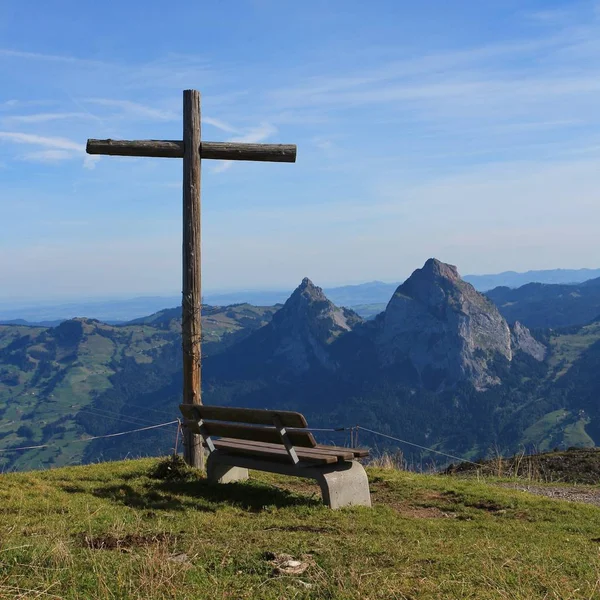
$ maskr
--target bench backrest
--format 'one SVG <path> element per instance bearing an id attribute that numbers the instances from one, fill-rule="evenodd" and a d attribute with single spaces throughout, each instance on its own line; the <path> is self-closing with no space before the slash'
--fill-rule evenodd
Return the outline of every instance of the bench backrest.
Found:
<path id="1" fill-rule="evenodd" d="M 315 439 L 309 431 L 301 431 L 308 426 L 306 420 L 302 414 L 297 412 L 243 408 L 236 408 L 182 404 L 179 408 L 186 420 L 185 424 L 190 430 L 203 436 L 211 450 L 209 438 L 213 436 L 258 442 L 280 444 L 289 450 L 290 446 L 313 448 L 317 445 Z"/>

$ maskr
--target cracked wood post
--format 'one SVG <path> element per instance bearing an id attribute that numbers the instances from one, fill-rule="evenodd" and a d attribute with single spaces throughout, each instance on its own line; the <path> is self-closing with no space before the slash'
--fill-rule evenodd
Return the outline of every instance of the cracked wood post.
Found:
<path id="1" fill-rule="evenodd" d="M 200 192 L 201 170 L 200 144 L 201 140 L 200 94 L 195 90 L 185 90 L 183 94 L 183 236 L 182 335 L 183 361 L 183 404 L 202 404 L 201 395 L 201 196 Z M 202 469 L 204 465 L 204 456 L 201 438 L 186 428 L 184 442 L 184 458 L 188 465 Z"/>

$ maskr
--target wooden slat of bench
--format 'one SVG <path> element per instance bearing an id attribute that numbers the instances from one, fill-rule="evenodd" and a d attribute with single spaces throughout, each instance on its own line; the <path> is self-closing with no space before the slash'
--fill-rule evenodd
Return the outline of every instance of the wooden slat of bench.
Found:
<path id="1" fill-rule="evenodd" d="M 291 462 L 289 454 L 283 446 L 256 443 L 227 439 L 217 439 L 213 441 L 216 448 L 234 454 L 239 454 L 259 457 L 282 462 Z M 338 462 L 337 456 L 325 453 L 315 453 L 313 449 L 299 449 L 297 452 L 298 456 L 303 462 L 315 464 L 332 464 Z"/>
<path id="2" fill-rule="evenodd" d="M 350 461 L 354 459 L 353 449 L 321 445 L 314 448 L 296 448 L 298 455 L 311 455 L 320 456 L 324 454 L 335 456 L 339 460 Z M 264 444 L 257 442 L 248 441 L 243 443 L 254 446 L 271 447 L 284 447 L 280 444 Z"/>
<path id="3" fill-rule="evenodd" d="M 278 417 L 284 427 L 305 428 L 307 424 L 306 420 L 301 413 L 289 411 L 265 410 L 259 409 L 237 408 L 183 404 L 179 406 L 182 413 L 188 420 L 197 420 L 201 419 L 206 420 L 235 422 L 259 425 L 273 425 L 274 417 Z"/>
<path id="4" fill-rule="evenodd" d="M 317 444 L 314 449 L 323 450 L 329 449 L 337 451 L 344 451 L 351 452 L 355 458 L 361 458 L 368 457 L 370 453 L 368 449 L 354 448 L 348 448 L 344 447 L 332 446 L 324 444 Z"/>
<path id="5" fill-rule="evenodd" d="M 275 427 L 261 426 L 256 426 L 233 423 L 228 423 L 216 421 L 203 421 L 204 428 L 209 436 L 212 436 L 278 444 L 282 443 L 281 437 Z M 288 434 L 290 440 L 295 447 L 300 447 L 313 448 L 317 445 L 313 436 L 309 432 L 297 430 Z M 200 428 L 196 421 L 186 421 L 185 424 L 194 432 L 200 434 Z"/>

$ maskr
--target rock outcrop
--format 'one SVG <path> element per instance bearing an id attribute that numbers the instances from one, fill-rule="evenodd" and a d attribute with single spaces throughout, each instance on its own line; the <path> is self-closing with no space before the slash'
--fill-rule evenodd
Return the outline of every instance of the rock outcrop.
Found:
<path id="1" fill-rule="evenodd" d="M 415 271 L 396 291 L 379 320 L 376 345 L 380 361 L 388 366 L 409 361 L 421 380 L 422 385 L 438 390 L 450 387 L 461 381 L 470 381 L 477 390 L 484 390 L 501 382 L 490 368 L 490 362 L 500 357 L 512 361 L 511 332 L 507 323 L 493 303 L 460 278 L 456 267 L 443 263 L 436 259 L 429 259 L 422 268 Z"/>
<path id="2" fill-rule="evenodd" d="M 519 350 L 531 356 L 538 361 L 543 361 L 546 355 L 547 349 L 545 346 L 533 338 L 528 328 L 517 321 L 512 328 L 512 347 L 515 352 Z"/>
<path id="3" fill-rule="evenodd" d="M 228 355 L 228 359 L 243 368 L 250 367 L 253 372 L 270 371 L 282 375 L 286 374 L 299 375 L 315 367 L 325 368 L 331 370 L 338 366 L 330 351 L 330 347 L 334 341 L 363 321 L 357 314 L 347 308 L 339 308 L 329 301 L 321 289 L 305 278 L 282 307 L 273 316 L 271 322 L 253 333 Z"/>
<path id="4" fill-rule="evenodd" d="M 403 385 L 421 386 L 434 391 L 443 391 L 461 382 L 470 383 L 480 392 L 501 383 L 498 373 L 506 372 L 495 361 L 511 362 L 516 351 L 524 352 L 542 361 L 547 350 L 532 337 L 528 329 L 520 324 L 511 329 L 494 304 L 470 284 L 462 280 L 455 267 L 431 258 L 396 290 L 383 313 L 373 321 L 364 322 L 354 311 L 336 306 L 307 277 L 279 310 L 273 314 L 272 320 L 224 353 L 207 362 L 207 370 L 217 376 L 256 381 L 274 379 L 280 381 L 293 379 L 314 369 L 331 371 L 346 381 L 356 376 L 385 380 L 392 372 L 393 380 Z"/>
<path id="5" fill-rule="evenodd" d="M 284 361 L 297 373 L 305 371 L 316 364 L 329 369 L 336 367 L 328 351 L 328 346 L 342 334 L 349 331 L 362 320 L 357 314 L 348 309 L 338 307 L 328 300 L 321 288 L 315 285 L 306 277 L 279 311 L 274 314 L 272 321 L 267 327 L 269 336 L 275 343 L 273 350 L 274 357 Z"/>

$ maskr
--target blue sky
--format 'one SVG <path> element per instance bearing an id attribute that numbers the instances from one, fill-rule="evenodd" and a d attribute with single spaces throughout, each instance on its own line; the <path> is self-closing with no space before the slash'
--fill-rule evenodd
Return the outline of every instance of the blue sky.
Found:
<path id="1" fill-rule="evenodd" d="M 203 280 L 206 291 L 293 287 L 306 275 L 322 286 L 374 280 L 399 281 L 432 256 L 457 265 L 462 273 L 600 266 L 600 3 L 509 0 L 339 1 L 235 0 L 231 2 L 88 1 L 20 2 L 3 0 L 0 11 L 0 298 L 46 299 L 171 294 L 180 291 L 181 160 L 85 156 L 86 138 L 181 139 L 181 91 L 193 87 L 202 91 L 203 139 L 297 143 L 297 164 L 203 162 Z"/>

